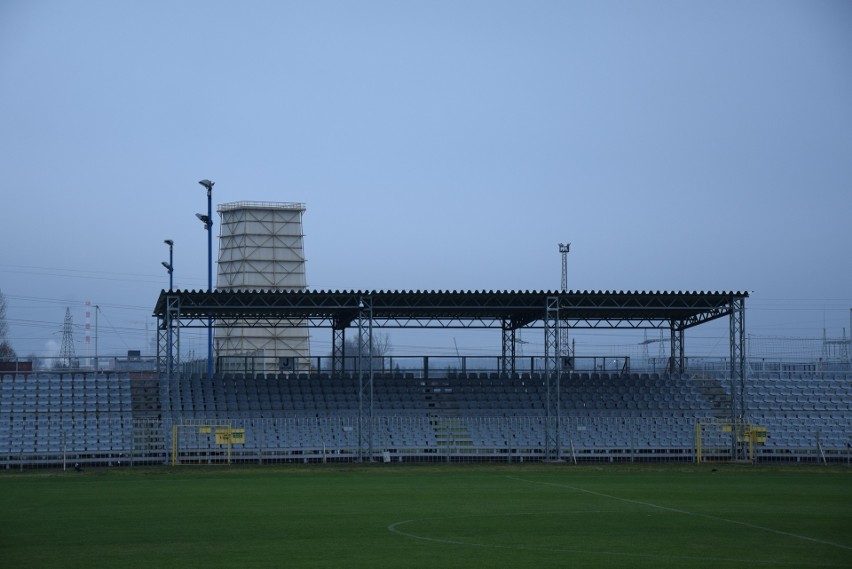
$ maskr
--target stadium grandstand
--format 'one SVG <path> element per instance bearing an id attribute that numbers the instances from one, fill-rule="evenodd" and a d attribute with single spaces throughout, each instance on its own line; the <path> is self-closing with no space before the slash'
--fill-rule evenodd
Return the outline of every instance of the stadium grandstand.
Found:
<path id="1" fill-rule="evenodd" d="M 161 291 L 154 310 L 160 333 L 157 359 L 150 367 L 139 363 L 109 370 L 35 370 L 23 364 L 0 374 L 0 464 L 4 468 L 56 467 L 77 464 L 105 465 L 377 461 L 394 462 L 428 461 L 697 462 L 708 461 L 849 463 L 852 458 L 852 378 L 848 349 L 840 359 L 787 362 L 747 358 L 743 315 L 746 292 L 380 292 L 300 291 Z M 278 369 L 268 368 L 269 357 L 239 370 L 218 360 L 212 377 L 168 357 L 167 341 L 179 346 L 181 330 L 204 327 L 211 317 L 217 329 L 257 325 L 272 328 L 294 325 L 330 329 L 333 349 L 329 357 L 282 358 Z M 459 357 L 452 366 L 427 355 L 398 360 L 373 353 L 373 329 L 414 328 L 501 329 L 499 356 L 488 358 Z M 631 358 L 566 356 L 559 339 L 563 328 L 668 330 L 668 353 L 663 364 L 650 369 Z M 694 327 L 724 317 L 730 322 L 729 357 L 709 365 L 686 356 L 684 334 Z M 516 351 L 517 331 L 535 330 L 544 336 L 544 354 L 519 356 Z M 357 336 L 358 355 L 345 354 L 346 331 Z"/>

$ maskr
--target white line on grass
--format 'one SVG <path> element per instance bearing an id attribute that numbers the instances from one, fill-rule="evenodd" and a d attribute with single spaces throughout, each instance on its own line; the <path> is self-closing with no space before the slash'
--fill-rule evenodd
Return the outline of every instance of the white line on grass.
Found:
<path id="1" fill-rule="evenodd" d="M 483 514 L 456 516 L 429 517 L 399 521 L 386 526 L 390 532 L 417 540 L 448 545 L 453 545 L 482 548 L 533 551 L 559 553 L 585 554 L 624 557 L 711 561 L 723 563 L 789 565 L 802 566 L 797 562 L 783 562 L 736 558 L 660 554 L 632 552 L 621 552 L 606 550 L 594 550 L 575 548 L 549 547 L 536 547 L 520 545 L 488 544 L 432 537 L 404 531 L 399 527 L 408 524 L 425 521 L 429 521 L 481 517 L 510 516 L 527 516 L 540 517 L 548 514 L 541 512 L 533 513 Z M 617 513 L 613 511 L 601 510 L 583 510 L 581 511 L 561 511 L 551 513 L 555 515 L 564 515 L 568 514 L 583 515 L 598 513 Z M 818 564 L 813 566 L 835 566 Z"/>
<path id="2" fill-rule="evenodd" d="M 724 518 L 707 514 L 697 513 L 637 500 L 612 495 L 568 485 L 530 480 L 511 476 L 506 478 L 526 483 L 549 486 L 569 489 L 575 491 L 628 503 L 645 506 L 661 510 L 733 524 L 764 531 L 784 536 L 835 547 L 852 551 L 852 547 L 829 541 L 775 529 L 746 522 Z"/>

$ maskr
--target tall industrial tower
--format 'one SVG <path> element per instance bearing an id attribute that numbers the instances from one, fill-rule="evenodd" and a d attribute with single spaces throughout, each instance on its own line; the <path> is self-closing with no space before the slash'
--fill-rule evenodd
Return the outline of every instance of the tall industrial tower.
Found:
<path id="1" fill-rule="evenodd" d="M 569 358 L 572 355 L 569 343 L 569 334 L 567 324 L 563 324 L 559 330 L 559 344 L 560 356 L 563 362 L 563 367 L 574 367 L 571 365 L 565 366 L 565 358 Z M 559 251 L 561 255 L 561 292 L 566 293 L 568 290 L 567 256 L 570 251 L 570 243 L 564 244 L 559 242 Z"/>
<path id="2" fill-rule="evenodd" d="M 66 312 L 64 320 L 62 342 L 60 353 L 60 365 L 64 367 L 71 367 L 76 357 L 75 352 L 73 336 L 73 321 L 70 308 L 66 308 Z"/>
<path id="3" fill-rule="evenodd" d="M 217 210 L 221 216 L 217 284 L 217 291 L 262 291 L 307 290 L 302 219 L 306 207 L 301 203 L 257 202 L 244 201 L 218 205 Z M 261 326 L 246 320 L 243 327 L 220 327 L 216 329 L 216 345 L 222 371 L 295 371 L 308 365 L 310 355 L 308 326 L 302 322 L 291 322 L 289 326 L 275 327 Z"/>

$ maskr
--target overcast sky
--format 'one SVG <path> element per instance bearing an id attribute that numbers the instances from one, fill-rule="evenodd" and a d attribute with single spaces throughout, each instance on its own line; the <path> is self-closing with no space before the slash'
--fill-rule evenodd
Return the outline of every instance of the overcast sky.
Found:
<path id="1" fill-rule="evenodd" d="M 304 202 L 308 285 L 316 289 L 558 289 L 560 282 L 559 242 L 571 242 L 569 288 L 583 290 L 748 290 L 746 332 L 766 336 L 839 336 L 849 327 L 852 302 L 852 1 L 692 1 L 166 2 L 1 0 L 0 5 L 0 184 L 2 199 L 0 286 L 8 302 L 9 339 L 19 354 L 46 355 L 58 348 L 66 306 L 73 310 L 77 354 L 84 353 L 85 300 L 100 305 L 100 352 L 118 354 L 145 347 L 145 329 L 153 335 L 152 307 L 169 280 L 160 262 L 169 258 L 163 239 L 175 239 L 175 288 L 206 288 L 206 235 L 194 214 L 207 208 L 201 178 L 215 180 L 214 204 L 244 200 Z M 468 342 L 457 332 L 423 346 L 440 348 Z M 401 339 L 398 350 L 418 354 L 422 346 Z M 323 332 L 314 350 L 325 356 L 330 340 Z"/>

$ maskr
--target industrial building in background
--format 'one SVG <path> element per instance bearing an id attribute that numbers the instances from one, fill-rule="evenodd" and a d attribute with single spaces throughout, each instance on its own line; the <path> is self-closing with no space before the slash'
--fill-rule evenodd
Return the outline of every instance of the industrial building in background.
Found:
<path id="1" fill-rule="evenodd" d="M 256 202 L 242 201 L 218 205 L 217 210 L 221 217 L 217 283 L 217 291 L 298 291 L 307 289 L 302 218 L 305 208 L 303 203 Z M 216 348 L 220 371 L 243 373 L 262 372 L 266 373 L 304 370 L 308 367 L 310 355 L 309 330 L 304 322 L 294 322 L 289 326 L 268 327 L 260 325 L 256 322 L 244 321 L 241 326 L 216 326 Z"/>

